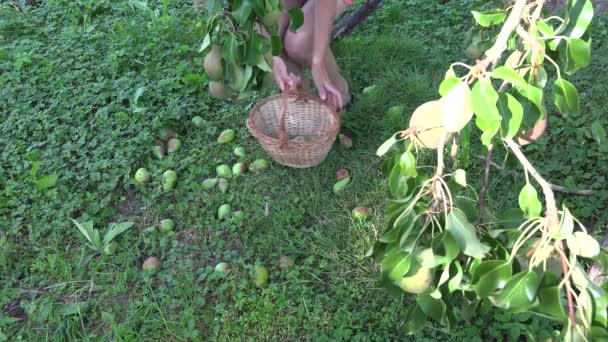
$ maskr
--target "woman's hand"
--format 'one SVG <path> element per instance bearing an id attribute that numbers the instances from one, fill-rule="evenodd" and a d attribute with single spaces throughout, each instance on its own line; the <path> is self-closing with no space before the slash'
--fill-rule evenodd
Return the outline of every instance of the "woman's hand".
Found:
<path id="1" fill-rule="evenodd" d="M 272 69 L 273 77 L 282 92 L 285 92 L 299 88 L 301 85 L 301 78 L 288 71 L 285 63 L 282 58 L 275 56 L 273 59 Z"/>
<path id="2" fill-rule="evenodd" d="M 318 90 L 318 93 L 321 100 L 332 105 L 336 109 L 342 108 L 344 101 L 343 96 L 336 86 L 329 77 L 324 63 L 320 62 L 321 63 L 313 63 L 311 68 L 313 80 Z"/>

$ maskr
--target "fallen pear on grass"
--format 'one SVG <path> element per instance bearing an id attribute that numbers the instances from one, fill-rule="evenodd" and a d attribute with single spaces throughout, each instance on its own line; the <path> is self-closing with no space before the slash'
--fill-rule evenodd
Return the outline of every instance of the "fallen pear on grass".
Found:
<path id="1" fill-rule="evenodd" d="M 168 233 L 174 231 L 175 225 L 174 221 L 171 219 L 162 219 L 159 224 L 159 231 L 162 233 Z"/>
<path id="2" fill-rule="evenodd" d="M 139 168 L 136 172 L 134 177 L 137 183 L 142 184 L 149 183 L 151 180 L 151 175 L 149 171 L 147 169 L 143 168 Z"/>
<path id="3" fill-rule="evenodd" d="M 159 270 L 160 269 L 162 264 L 159 258 L 153 256 L 148 258 L 143 262 L 143 263 L 142 267 L 144 271 L 149 272 L 155 272 Z"/>
<path id="4" fill-rule="evenodd" d="M 258 287 L 264 287 L 267 285 L 269 277 L 269 271 L 264 267 L 260 266 L 256 266 L 254 272 L 254 284 Z"/>
<path id="5" fill-rule="evenodd" d="M 368 207 L 362 206 L 356 206 L 352 211 L 352 216 L 357 220 L 361 222 L 362 222 L 368 219 L 370 215 L 370 210 Z"/>
<path id="6" fill-rule="evenodd" d="M 232 178 L 233 174 L 231 169 L 228 165 L 222 164 L 223 165 L 218 165 L 216 168 L 216 175 L 221 178 L 225 178 L 227 179 Z"/>
<path id="7" fill-rule="evenodd" d="M 168 154 L 172 154 L 180 150 L 181 146 L 181 140 L 177 138 L 173 138 L 169 140 L 167 144 L 167 152 Z"/>
<path id="8" fill-rule="evenodd" d="M 171 170 L 168 170 L 163 173 L 162 182 L 162 187 L 164 191 L 168 190 L 173 189 L 177 181 L 177 175 L 175 171 Z"/>
<path id="9" fill-rule="evenodd" d="M 225 129 L 227 130 L 222 131 L 218 137 L 216 141 L 220 144 L 226 144 L 230 143 L 234 140 L 236 135 L 234 130 L 230 129 Z"/>
<path id="10" fill-rule="evenodd" d="M 237 177 L 244 173 L 248 172 L 248 168 L 246 164 L 240 162 L 232 166 L 232 173 L 234 177 Z"/>
<path id="11" fill-rule="evenodd" d="M 227 219 L 231 216 L 232 210 L 231 205 L 229 204 L 222 204 L 218 209 L 218 218 L 220 221 L 223 220 Z"/>
<path id="12" fill-rule="evenodd" d="M 202 183 L 203 189 L 208 190 L 213 189 L 218 183 L 218 178 L 207 178 L 209 179 L 205 179 Z"/>

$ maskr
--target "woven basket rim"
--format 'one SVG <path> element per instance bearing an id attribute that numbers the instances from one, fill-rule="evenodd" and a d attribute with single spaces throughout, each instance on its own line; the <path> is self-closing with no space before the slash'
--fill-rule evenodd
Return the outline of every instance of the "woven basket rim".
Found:
<path id="1" fill-rule="evenodd" d="M 322 101 L 319 97 L 305 94 L 283 94 L 279 93 L 266 98 L 254 106 L 250 111 L 248 116 L 247 125 L 252 135 L 263 143 L 266 144 L 278 145 L 281 143 L 280 139 L 271 137 L 262 133 L 253 123 L 253 118 L 256 113 L 260 112 L 260 108 L 271 101 L 281 100 L 284 96 L 290 99 L 312 101 L 325 108 L 328 113 L 334 120 L 333 124 L 317 139 L 310 141 L 292 141 L 288 140 L 285 145 L 298 148 L 316 146 L 327 143 L 327 141 L 336 136 L 340 128 L 340 116 L 334 109 Z"/>

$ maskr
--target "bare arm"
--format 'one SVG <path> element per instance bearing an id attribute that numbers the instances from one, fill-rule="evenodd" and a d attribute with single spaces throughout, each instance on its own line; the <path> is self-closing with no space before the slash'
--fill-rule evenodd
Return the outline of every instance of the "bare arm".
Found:
<path id="1" fill-rule="evenodd" d="M 321 0 L 319 1 L 315 1 L 314 16 L 315 20 L 314 29 L 314 36 L 313 55 L 312 64 L 317 65 L 322 64 L 330 41 L 330 36 L 333 26 L 333 22 L 337 12 L 336 0 Z"/>

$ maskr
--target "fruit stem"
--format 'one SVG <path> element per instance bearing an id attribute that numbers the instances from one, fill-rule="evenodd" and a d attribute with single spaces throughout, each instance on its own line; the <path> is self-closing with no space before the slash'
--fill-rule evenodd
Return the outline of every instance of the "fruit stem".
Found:
<path id="1" fill-rule="evenodd" d="M 573 300 L 571 290 L 569 278 L 569 273 L 568 264 L 566 256 L 564 252 L 564 248 L 562 240 L 557 240 L 555 248 L 560 255 L 563 275 L 567 277 L 565 280 L 566 282 L 566 292 L 569 311 L 569 315 L 572 325 L 576 327 L 576 318 Z"/>
<path id="2" fill-rule="evenodd" d="M 437 167 L 435 175 L 440 178 L 443 174 L 444 164 L 444 151 L 445 143 L 448 135 L 447 133 L 440 137 L 439 144 L 437 150 Z"/>
<path id="3" fill-rule="evenodd" d="M 548 220 L 548 231 L 550 232 L 554 229 L 558 229 L 559 225 L 558 212 L 554 194 L 550 183 L 546 181 L 532 165 L 523 153 L 518 145 L 511 139 L 506 139 L 505 141 L 509 147 L 517 157 L 521 164 L 532 176 L 539 184 L 541 187 L 544 195 L 547 208 L 545 213 Z"/>

